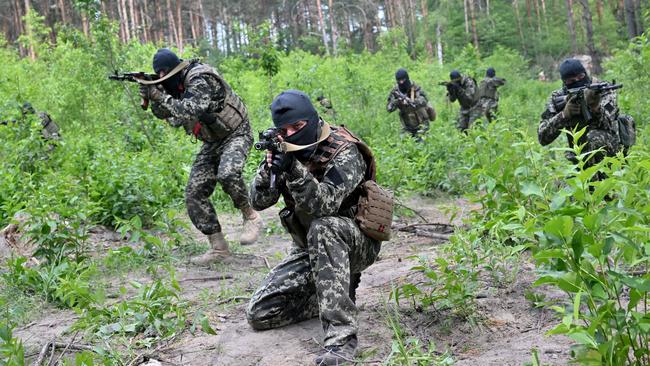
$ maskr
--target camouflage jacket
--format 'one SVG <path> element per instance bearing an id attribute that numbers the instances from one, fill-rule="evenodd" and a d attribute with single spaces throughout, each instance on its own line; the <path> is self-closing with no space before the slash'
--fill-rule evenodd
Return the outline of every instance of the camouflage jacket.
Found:
<path id="1" fill-rule="evenodd" d="M 461 81 L 459 87 L 452 89 L 448 93 L 449 100 L 452 102 L 458 100 L 459 103 L 462 109 L 469 109 L 473 107 L 478 100 L 477 95 L 477 90 L 476 83 L 474 79 L 467 76 L 462 76 Z"/>
<path id="2" fill-rule="evenodd" d="M 478 96 L 479 94 L 479 99 L 484 98 L 488 98 L 494 100 L 498 100 L 499 98 L 497 88 L 505 84 L 506 80 L 501 78 L 495 77 L 486 77 L 479 83 L 479 89 Z"/>
<path id="3" fill-rule="evenodd" d="M 552 92 L 545 109 L 541 116 L 541 121 L 538 130 L 538 138 L 541 145 L 547 145 L 553 142 L 560 134 L 562 129 L 566 129 L 571 130 L 575 128 L 579 130 L 586 127 L 586 131 L 578 142 L 580 144 L 586 143 L 587 133 L 592 130 L 602 130 L 617 139 L 619 134 L 618 117 L 619 109 L 617 103 L 617 95 L 615 91 L 605 92 L 601 97 L 598 112 L 594 113 L 591 122 L 585 120 L 581 117 L 567 119 L 563 118 L 562 110 L 556 105 L 558 98 L 566 95 L 566 89 L 564 88 Z M 570 135 L 566 135 L 569 147 L 573 147 L 574 143 L 573 139 Z M 617 140 L 614 144 L 618 144 Z"/>
<path id="4" fill-rule="evenodd" d="M 315 164 L 310 160 L 305 163 L 295 160 L 289 170 L 276 177 L 275 188 L 270 188 L 270 172 L 264 160 L 259 168 L 251 186 L 250 196 L 252 207 L 257 210 L 263 210 L 275 204 L 282 195 L 288 208 L 293 211 L 294 221 L 301 228 L 292 230 L 288 228 L 293 237 L 296 232 L 302 232 L 302 238 L 298 242 L 303 241 L 313 219 L 328 216 L 337 216 L 354 217 L 353 209 L 359 198 L 355 197 L 357 188 L 364 182 L 367 166 L 363 156 L 355 144 L 349 144 L 323 166 L 317 169 L 309 169 Z M 326 140 L 320 144 L 327 144 Z"/>
<path id="5" fill-rule="evenodd" d="M 188 134 L 193 134 L 199 139 L 210 142 L 218 141 L 226 137 L 243 122 L 248 123 L 247 111 L 242 101 L 219 74 L 212 68 L 207 65 L 199 63 L 193 63 L 180 72 L 182 81 L 180 98 L 175 98 L 171 95 L 164 92 L 162 100 L 151 104 L 152 111 L 156 117 L 167 120 L 173 128 L 183 126 Z"/>
<path id="6" fill-rule="evenodd" d="M 415 128 L 429 119 L 426 109 L 428 102 L 426 94 L 419 85 L 413 83 L 413 84 L 409 92 L 404 94 L 413 102 L 413 106 L 403 104 L 399 100 L 399 89 L 396 84 L 388 96 L 387 105 L 387 111 L 390 113 L 398 109 L 402 126 L 410 128 Z"/>
<path id="7" fill-rule="evenodd" d="M 51 118 L 47 113 L 43 112 L 39 112 L 38 115 L 41 121 L 42 129 L 42 135 L 44 139 L 49 140 L 60 140 L 60 131 L 59 127 Z"/>

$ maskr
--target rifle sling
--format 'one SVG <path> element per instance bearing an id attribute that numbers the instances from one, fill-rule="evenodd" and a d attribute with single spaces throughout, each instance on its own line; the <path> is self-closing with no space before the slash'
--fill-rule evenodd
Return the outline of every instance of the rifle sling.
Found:
<path id="1" fill-rule="evenodd" d="M 321 133 L 320 138 L 316 142 L 306 145 L 297 145 L 285 142 L 280 143 L 280 150 L 283 152 L 292 152 L 302 150 L 316 145 L 320 143 L 328 138 L 331 132 L 330 127 L 328 123 L 324 122 Z"/>
<path id="2" fill-rule="evenodd" d="M 154 80 L 152 80 L 136 79 L 138 83 L 145 85 L 153 85 L 161 83 L 170 78 L 182 70 L 189 65 L 189 61 L 183 61 L 173 69 L 167 74 L 161 78 Z"/>

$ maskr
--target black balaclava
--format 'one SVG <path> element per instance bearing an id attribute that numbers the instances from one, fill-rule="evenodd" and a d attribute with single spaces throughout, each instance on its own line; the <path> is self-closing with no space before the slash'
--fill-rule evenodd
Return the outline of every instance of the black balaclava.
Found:
<path id="1" fill-rule="evenodd" d="M 496 76 L 496 73 L 494 68 L 490 67 L 486 70 L 486 76 L 491 78 Z"/>
<path id="2" fill-rule="evenodd" d="M 586 70 L 580 61 L 576 59 L 565 59 L 560 65 L 559 70 L 561 78 L 563 82 L 567 79 L 578 75 L 584 73 L 585 77 L 582 79 L 572 83 L 573 84 L 568 84 L 564 83 L 565 87 L 569 89 L 589 85 L 591 82 Z"/>
<path id="3" fill-rule="evenodd" d="M 454 82 L 460 82 L 461 78 L 461 75 L 459 71 L 458 70 L 454 70 L 450 72 L 449 76 L 451 81 Z"/>
<path id="4" fill-rule="evenodd" d="M 400 92 L 405 93 L 407 93 L 411 88 L 412 84 L 411 84 L 407 70 L 403 68 L 400 68 L 395 74 L 395 76 Z M 403 83 L 398 82 L 401 80 L 405 80 L 404 81 Z"/>
<path id="5" fill-rule="evenodd" d="M 181 63 L 181 61 L 175 53 L 165 47 L 157 51 L 153 58 L 153 68 L 155 73 L 158 74 L 163 70 L 166 74 Z M 162 83 L 163 86 L 167 92 L 176 98 L 180 98 L 180 92 L 179 87 L 181 83 L 181 72 L 180 71 Z"/>
<path id="6" fill-rule="evenodd" d="M 299 131 L 289 137 L 284 140 L 289 143 L 302 146 L 311 144 L 317 141 L 320 136 L 321 130 L 320 119 L 316 110 L 306 94 L 298 90 L 286 90 L 278 95 L 273 101 L 270 107 L 273 122 L 275 126 L 279 128 L 303 120 L 307 121 L 307 124 Z M 301 160 L 307 160 L 315 150 L 316 146 L 293 152 Z"/>
<path id="7" fill-rule="evenodd" d="M 22 104 L 21 111 L 23 115 L 30 114 L 35 114 L 35 110 L 31 104 L 32 103 L 26 102 Z"/>

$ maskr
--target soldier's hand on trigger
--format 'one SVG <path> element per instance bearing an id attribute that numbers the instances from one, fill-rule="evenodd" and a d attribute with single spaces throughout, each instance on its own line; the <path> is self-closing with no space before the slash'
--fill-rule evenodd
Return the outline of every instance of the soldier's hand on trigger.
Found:
<path id="1" fill-rule="evenodd" d="M 293 164 L 294 156 L 291 154 L 279 152 L 271 152 L 270 168 L 272 172 L 276 174 L 280 174 L 289 170 Z M 269 158 L 267 152 L 267 164 Z"/>
<path id="2" fill-rule="evenodd" d="M 577 98 L 575 95 L 570 97 L 567 101 L 565 106 L 562 112 L 564 119 L 570 119 L 579 116 L 581 113 L 581 109 L 579 103 L 578 105 L 576 98 Z"/>
<path id="3" fill-rule="evenodd" d="M 584 93 L 584 97 L 587 104 L 590 108 L 592 111 L 596 111 L 598 109 L 601 99 L 601 94 L 598 90 L 587 89 Z"/>
<path id="4" fill-rule="evenodd" d="M 163 93 L 158 87 L 158 85 L 148 85 L 140 84 L 140 94 L 142 98 L 148 99 L 154 101 L 160 101 L 163 97 Z"/>

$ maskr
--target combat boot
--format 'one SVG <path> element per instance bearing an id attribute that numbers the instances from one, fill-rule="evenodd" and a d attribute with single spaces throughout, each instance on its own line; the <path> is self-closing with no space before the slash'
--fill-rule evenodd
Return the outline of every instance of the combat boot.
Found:
<path id="1" fill-rule="evenodd" d="M 215 262 L 221 261 L 226 258 L 229 257 L 230 253 L 228 247 L 228 243 L 225 238 L 222 232 L 218 232 L 207 236 L 210 244 L 210 248 L 207 252 L 202 255 L 195 257 L 190 260 L 192 264 L 199 265 L 208 265 Z"/>
<path id="2" fill-rule="evenodd" d="M 243 227 L 242 232 L 240 238 L 240 245 L 249 245 L 254 243 L 258 238 L 263 225 L 261 217 L 258 212 L 253 209 L 249 207 L 241 210 L 243 215 Z"/>
<path id="3" fill-rule="evenodd" d="M 318 366 L 328 366 L 349 365 L 353 364 L 357 346 L 357 337 L 353 335 L 344 345 L 338 346 L 325 346 L 321 354 L 315 358 L 315 364 Z"/>

